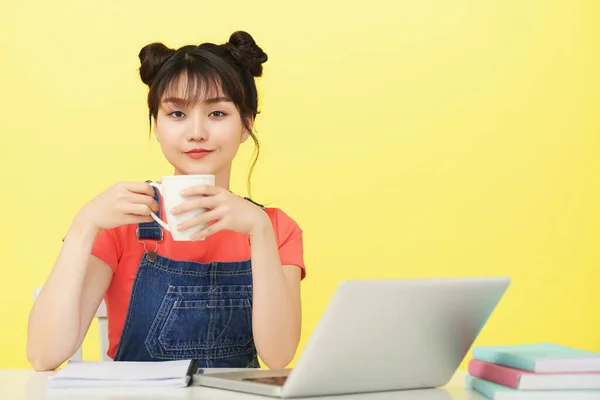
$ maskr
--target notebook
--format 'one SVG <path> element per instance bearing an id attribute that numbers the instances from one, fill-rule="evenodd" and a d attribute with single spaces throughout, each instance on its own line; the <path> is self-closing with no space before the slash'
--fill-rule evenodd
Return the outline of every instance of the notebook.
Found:
<path id="1" fill-rule="evenodd" d="M 472 359 L 469 361 L 468 370 L 469 375 L 490 381 L 516 389 L 525 390 L 600 390 L 600 372 L 542 373 L 537 373 L 490 363 Z"/>
<path id="2" fill-rule="evenodd" d="M 479 392 L 487 398 L 493 400 L 600 400 L 600 391 L 588 390 L 575 390 L 571 391 L 565 390 L 531 390 L 523 391 L 497 384 L 493 382 L 467 375 L 465 379 L 465 386 Z"/>
<path id="3" fill-rule="evenodd" d="M 582 350 L 551 343 L 541 343 L 539 344 L 528 344 L 509 346 L 482 346 L 473 348 L 472 354 L 474 359 L 524 370 L 535 372 L 552 372 L 556 373 L 565 372 L 596 372 L 600 371 L 600 353 Z"/>
<path id="4" fill-rule="evenodd" d="M 178 360 L 176 361 L 146 362 L 108 361 L 70 361 L 53 376 L 48 378 L 47 389 L 53 389 L 63 388 L 122 387 L 185 387 L 190 385 L 193 376 L 198 370 L 198 360 Z"/>

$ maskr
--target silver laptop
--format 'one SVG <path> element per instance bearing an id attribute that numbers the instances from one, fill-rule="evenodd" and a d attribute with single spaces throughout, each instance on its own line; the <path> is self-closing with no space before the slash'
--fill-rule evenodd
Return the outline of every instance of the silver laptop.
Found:
<path id="1" fill-rule="evenodd" d="M 333 395 L 411 389 L 433 388 L 445 385 L 455 372 L 510 284 L 510 277 L 464 278 L 344 281 L 338 287 L 293 369 L 273 370 L 263 369 L 234 372 L 210 372 L 194 376 L 195 384 L 217 388 L 282 398 Z"/>

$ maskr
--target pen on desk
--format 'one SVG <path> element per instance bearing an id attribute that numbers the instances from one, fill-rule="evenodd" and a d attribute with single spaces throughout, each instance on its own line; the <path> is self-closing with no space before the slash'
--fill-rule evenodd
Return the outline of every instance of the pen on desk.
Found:
<path id="1" fill-rule="evenodd" d="M 193 381 L 193 375 L 197 373 L 199 368 L 199 361 L 196 359 L 192 359 L 190 362 L 186 375 L 187 386 L 191 385 Z"/>

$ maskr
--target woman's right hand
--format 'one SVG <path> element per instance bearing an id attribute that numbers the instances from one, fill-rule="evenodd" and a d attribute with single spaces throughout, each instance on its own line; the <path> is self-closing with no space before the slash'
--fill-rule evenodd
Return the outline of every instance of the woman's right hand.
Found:
<path id="1" fill-rule="evenodd" d="M 158 204 L 154 199 L 154 190 L 147 182 L 121 182 L 112 186 L 105 191 L 94 198 L 81 209 L 76 218 L 77 219 L 91 225 L 97 229 L 111 229 L 123 225 L 130 224 L 134 224 L 153 221 L 149 211 L 157 212 L 159 208 Z"/>

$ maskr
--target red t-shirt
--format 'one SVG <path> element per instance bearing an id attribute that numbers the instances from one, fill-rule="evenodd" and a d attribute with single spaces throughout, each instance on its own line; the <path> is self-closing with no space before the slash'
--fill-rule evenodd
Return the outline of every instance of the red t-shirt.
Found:
<path id="1" fill-rule="evenodd" d="M 92 254 L 108 264 L 115 272 L 105 296 L 107 310 L 109 346 L 107 354 L 114 358 L 125 320 L 133 283 L 144 249 L 143 244 L 138 241 L 136 235 L 137 224 L 121 226 L 110 230 L 101 230 L 97 236 L 93 245 Z M 251 259 L 249 236 L 231 231 L 222 231 L 208 237 L 203 241 L 173 241 L 169 232 L 163 230 L 163 241 L 158 244 L 157 253 L 161 256 L 176 260 L 201 262 L 206 263 L 219 261 L 223 262 L 243 261 Z M 305 278 L 305 269 L 303 257 L 302 231 L 292 218 L 277 208 L 264 208 L 271 220 L 276 236 L 281 265 L 295 265 L 301 268 L 301 279 Z M 150 250 L 154 250 L 153 241 L 149 241 Z"/>

